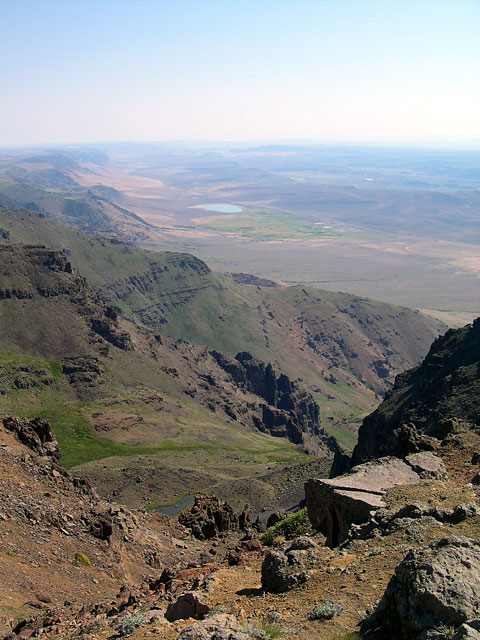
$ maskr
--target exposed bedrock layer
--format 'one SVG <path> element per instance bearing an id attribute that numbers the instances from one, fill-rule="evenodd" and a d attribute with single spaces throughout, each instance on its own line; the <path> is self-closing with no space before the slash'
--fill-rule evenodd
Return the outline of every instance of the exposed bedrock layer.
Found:
<path id="1" fill-rule="evenodd" d="M 306 503 L 310 519 L 314 527 L 326 536 L 326 543 L 331 549 L 346 540 L 352 524 L 361 524 L 368 521 L 375 511 L 386 506 L 383 500 L 386 491 L 398 485 L 418 484 L 423 478 L 443 480 L 447 480 L 447 474 L 442 461 L 431 453 L 423 453 L 410 456 L 403 460 L 392 457 L 386 457 L 354 467 L 348 474 L 332 479 L 310 479 L 305 484 Z"/>

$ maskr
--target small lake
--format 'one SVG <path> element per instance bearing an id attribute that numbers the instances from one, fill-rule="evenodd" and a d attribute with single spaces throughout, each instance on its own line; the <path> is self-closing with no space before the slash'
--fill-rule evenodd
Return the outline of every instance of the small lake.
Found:
<path id="1" fill-rule="evenodd" d="M 176 515 L 189 506 L 193 505 L 195 498 L 194 494 L 189 494 L 184 496 L 179 500 L 175 504 L 163 507 L 160 507 L 155 510 L 158 512 L 171 517 Z"/>
<path id="2" fill-rule="evenodd" d="M 197 205 L 191 208 L 202 209 L 208 211 L 216 212 L 221 213 L 241 213 L 243 210 L 243 208 L 236 205 L 229 204 L 225 204 L 207 204 Z"/>

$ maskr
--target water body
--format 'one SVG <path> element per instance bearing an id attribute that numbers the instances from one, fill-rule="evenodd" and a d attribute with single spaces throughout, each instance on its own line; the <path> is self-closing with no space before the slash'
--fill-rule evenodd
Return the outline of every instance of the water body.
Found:
<path id="1" fill-rule="evenodd" d="M 202 209 L 208 211 L 216 212 L 221 213 L 241 213 L 243 210 L 243 208 L 235 205 L 224 203 L 226 204 L 207 204 L 197 205 L 191 208 Z"/>
<path id="2" fill-rule="evenodd" d="M 175 504 L 163 507 L 158 507 L 157 511 L 163 514 L 171 517 L 176 515 L 189 506 L 193 505 L 195 498 L 194 494 L 189 494 L 184 496 L 178 500 Z"/>

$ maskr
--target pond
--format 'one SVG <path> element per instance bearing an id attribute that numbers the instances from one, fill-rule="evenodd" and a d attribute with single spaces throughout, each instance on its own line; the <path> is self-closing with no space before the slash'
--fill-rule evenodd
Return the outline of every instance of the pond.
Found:
<path id="1" fill-rule="evenodd" d="M 171 517 L 176 515 L 189 506 L 193 505 L 196 497 L 192 494 L 187 494 L 178 500 L 175 504 L 157 508 L 156 511 Z"/>
<path id="2" fill-rule="evenodd" d="M 202 210 L 211 211 L 221 213 L 241 213 L 243 210 L 243 208 L 235 205 L 224 203 L 220 204 L 207 204 L 197 205 L 191 208 L 204 209 Z"/>

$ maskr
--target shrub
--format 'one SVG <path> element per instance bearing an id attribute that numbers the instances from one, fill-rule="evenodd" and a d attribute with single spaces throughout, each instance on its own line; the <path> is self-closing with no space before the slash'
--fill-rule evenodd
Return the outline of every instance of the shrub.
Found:
<path id="1" fill-rule="evenodd" d="M 328 600 L 327 602 L 318 604 L 307 615 L 308 620 L 326 620 L 331 619 L 335 616 L 340 614 L 343 610 L 343 606 L 339 603 L 337 604 Z"/>
<path id="2" fill-rule="evenodd" d="M 278 522 L 267 530 L 262 537 L 262 543 L 270 547 L 276 538 L 283 536 L 288 539 L 307 534 L 311 531 L 311 525 L 308 516 L 306 507 Z"/>
<path id="3" fill-rule="evenodd" d="M 433 637 L 437 637 L 440 640 L 451 640 L 456 634 L 456 628 L 453 626 L 449 626 L 444 624 L 440 624 L 433 629 L 438 635 Z"/>
<path id="4" fill-rule="evenodd" d="M 141 614 L 135 614 L 127 618 L 124 618 L 116 628 L 116 631 L 118 631 L 119 635 L 124 636 L 131 634 L 135 629 L 141 626 L 146 623 L 147 619 L 145 615 Z"/>
<path id="5" fill-rule="evenodd" d="M 271 543 L 271 546 L 278 547 L 282 545 L 285 541 L 286 540 L 284 535 L 278 535 L 274 537 Z"/>
<path id="6" fill-rule="evenodd" d="M 212 606 L 206 615 L 209 617 L 216 615 L 222 614 L 226 614 L 229 612 L 228 608 L 224 605 L 217 605 L 219 604 Z"/>
<path id="7" fill-rule="evenodd" d="M 77 552 L 74 557 L 77 562 L 85 566 L 92 566 L 92 564 L 90 560 L 85 554 Z"/>
<path id="8" fill-rule="evenodd" d="M 246 634 L 250 636 L 254 640 L 277 640 L 286 635 L 288 635 L 302 631 L 299 629 L 293 629 L 288 627 L 284 627 L 279 621 L 273 620 L 268 616 L 249 624 L 245 625 L 244 630 Z"/>

